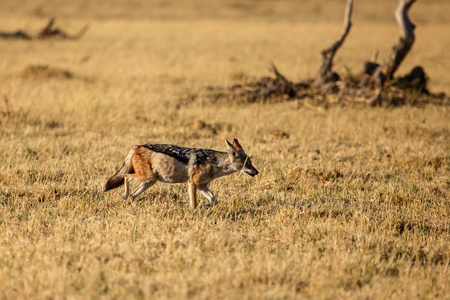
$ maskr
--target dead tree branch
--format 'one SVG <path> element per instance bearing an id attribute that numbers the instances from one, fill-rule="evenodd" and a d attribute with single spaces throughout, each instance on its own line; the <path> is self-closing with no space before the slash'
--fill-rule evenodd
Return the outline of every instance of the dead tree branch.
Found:
<path id="1" fill-rule="evenodd" d="M 344 26 L 343 31 L 339 39 L 330 47 L 326 49 L 321 52 L 322 56 L 322 60 L 321 65 L 318 72 L 318 79 L 320 80 L 325 77 L 331 72 L 333 63 L 333 59 L 336 52 L 340 48 L 348 34 L 352 25 L 351 20 L 353 5 L 353 0 L 348 0 L 347 3 L 344 19 Z"/>
<path id="2" fill-rule="evenodd" d="M 289 82 L 286 78 L 286 77 L 281 74 L 278 70 L 273 62 L 271 64 L 271 68 L 269 70 L 273 72 L 275 74 L 276 78 L 276 79 L 280 79 L 285 82 Z"/>
<path id="3" fill-rule="evenodd" d="M 407 54 L 410 50 L 413 43 L 415 39 L 414 31 L 415 25 L 411 23 L 408 16 L 408 12 L 415 0 L 400 0 L 395 13 L 396 20 L 401 30 L 401 35 L 398 44 L 393 47 L 392 51 L 388 60 L 383 66 L 382 71 L 388 81 L 392 79 L 393 75 L 396 71 Z"/>

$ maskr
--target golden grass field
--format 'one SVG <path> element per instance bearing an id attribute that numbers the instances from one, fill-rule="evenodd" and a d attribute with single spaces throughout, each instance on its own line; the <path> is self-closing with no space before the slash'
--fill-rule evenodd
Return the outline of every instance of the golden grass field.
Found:
<path id="1" fill-rule="evenodd" d="M 331 107 L 327 109 L 301 106 L 296 102 L 214 105 L 205 101 L 185 102 L 178 100 L 207 86 L 228 86 L 241 80 L 267 76 L 271 60 L 289 79 L 298 80 L 313 76 L 320 64 L 320 50 L 330 46 L 341 31 L 345 1 L 152 1 L 1 1 L 0 6 L 0 31 L 23 29 L 34 35 L 52 17 L 57 16 L 57 26 L 73 34 L 88 22 L 91 29 L 78 41 L 50 40 L 40 41 L 0 40 L 0 299 L 431 299 L 450 299 L 450 118 L 448 106 L 401 107 L 397 108 Z M 103 194 L 104 182 L 117 171 L 132 144 L 167 143 L 226 151 L 224 139 L 238 138 L 260 174 L 254 178 L 236 174 L 213 181 L 211 188 L 220 203 L 215 208 L 190 210 L 186 185 L 156 185 L 139 198 L 136 207 L 121 200 L 122 188 Z M 411 8 L 411 19 L 417 24 L 415 44 L 398 73 L 404 73 L 421 63 L 430 78 L 430 91 L 450 93 L 450 30 L 450 1 L 420 0 Z M 392 13 L 397 1 L 386 0 L 374 1 L 355 1 L 353 29 L 334 61 L 336 71 L 356 70 L 378 48 L 382 62 L 400 35 Z M 49 69 L 36 72 L 33 66 L 45 66 Z"/>

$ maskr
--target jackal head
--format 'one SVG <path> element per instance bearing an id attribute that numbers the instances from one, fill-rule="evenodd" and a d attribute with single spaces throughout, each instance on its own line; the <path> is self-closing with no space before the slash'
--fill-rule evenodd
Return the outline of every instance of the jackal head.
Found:
<path id="1" fill-rule="evenodd" d="M 237 139 L 233 139 L 233 144 L 226 140 L 227 149 L 229 160 L 231 163 L 231 167 L 234 171 L 243 173 L 249 175 L 253 177 L 260 173 L 256 169 L 252 164 L 251 159 L 247 156 L 242 147 L 239 143 Z"/>

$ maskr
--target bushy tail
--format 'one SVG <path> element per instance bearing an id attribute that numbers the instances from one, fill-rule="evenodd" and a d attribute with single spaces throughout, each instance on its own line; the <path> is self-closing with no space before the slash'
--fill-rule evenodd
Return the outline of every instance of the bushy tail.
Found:
<path id="1" fill-rule="evenodd" d="M 118 187 L 124 184 L 124 176 L 125 174 L 129 174 L 133 172 L 133 169 L 131 163 L 131 158 L 134 152 L 138 147 L 139 146 L 133 146 L 127 156 L 124 162 L 122 167 L 116 172 L 116 174 L 111 177 L 106 183 L 104 191 L 105 192 Z"/>

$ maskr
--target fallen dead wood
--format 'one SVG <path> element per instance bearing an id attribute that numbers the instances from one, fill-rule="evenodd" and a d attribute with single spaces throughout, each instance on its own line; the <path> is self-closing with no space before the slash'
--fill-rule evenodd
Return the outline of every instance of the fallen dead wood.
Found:
<path id="1" fill-rule="evenodd" d="M 77 34 L 70 34 L 60 28 L 54 26 L 55 22 L 55 18 L 51 18 L 48 22 L 46 26 L 41 29 L 36 36 L 29 34 L 24 31 L 19 30 L 14 32 L 0 32 L 0 38 L 7 39 L 21 39 L 25 40 L 44 39 L 65 39 L 76 40 L 82 37 L 86 32 L 89 28 L 89 25 L 87 24 L 81 28 Z"/>
<path id="2" fill-rule="evenodd" d="M 30 35 L 23 31 L 19 30 L 18 31 L 12 32 L 1 32 L 0 30 L 0 38 L 5 39 L 18 39 L 31 40 L 32 38 Z"/>
<path id="3" fill-rule="evenodd" d="M 326 105 L 339 103 L 345 105 L 351 105 L 355 103 L 365 103 L 372 106 L 383 105 L 395 106 L 408 104 L 417 105 L 424 103 L 434 103 L 448 106 L 450 102 L 444 93 L 434 94 L 427 89 L 428 76 L 422 66 L 416 66 L 406 75 L 398 77 L 393 76 L 411 48 L 415 40 L 414 27 L 408 16 L 408 12 L 415 0 L 399 0 L 398 5 L 395 11 L 396 20 L 401 30 L 401 34 L 398 44 L 394 46 L 389 57 L 383 65 L 376 62 L 377 54 L 369 61 L 364 62 L 360 71 L 355 74 L 342 76 L 333 70 L 333 60 L 337 51 L 343 44 L 350 31 L 352 24 L 351 20 L 353 8 L 353 0 L 348 0 L 344 17 L 344 26 L 341 35 L 332 45 L 321 52 L 322 60 L 316 76 L 300 82 L 293 82 L 288 79 L 272 64 L 270 70 L 275 77 L 263 77 L 258 80 L 234 85 L 230 87 L 208 87 L 197 95 L 189 93 L 188 97 L 192 99 L 196 97 L 213 102 L 225 100 L 243 103 L 260 101 L 264 102 L 268 101 L 275 102 L 289 100 L 316 99 L 320 105 Z"/>
<path id="4" fill-rule="evenodd" d="M 40 39 L 56 38 L 59 39 L 69 39 L 76 40 L 82 37 L 89 28 L 89 25 L 86 24 L 84 27 L 82 27 L 78 33 L 74 35 L 70 34 L 59 28 L 54 28 L 55 18 L 51 18 L 53 19 L 50 19 L 47 25 L 38 33 L 37 38 Z"/>

